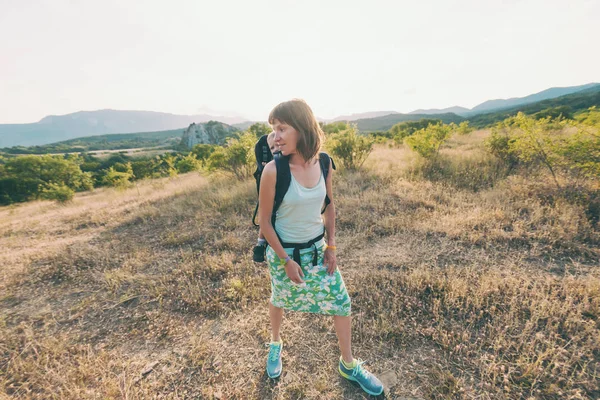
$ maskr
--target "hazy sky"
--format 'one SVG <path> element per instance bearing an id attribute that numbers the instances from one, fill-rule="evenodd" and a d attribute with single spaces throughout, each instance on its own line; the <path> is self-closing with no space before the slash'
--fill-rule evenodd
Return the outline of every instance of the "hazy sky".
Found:
<path id="1" fill-rule="evenodd" d="M 0 0 L 0 123 L 34 122 L 49 114 L 65 114 L 81 110 L 112 109 L 143 110 L 190 114 L 208 111 L 242 115 L 254 120 L 265 120 L 273 105 L 297 96 L 306 100 L 318 116 L 327 118 L 342 114 L 380 110 L 408 112 L 418 108 L 440 108 L 456 105 L 471 107 L 487 99 L 524 96 L 550 87 L 600 82 L 600 53 L 597 49 L 600 32 L 600 0 L 551 0 L 521 1 L 511 0 L 365 1 L 201 0 Z"/>

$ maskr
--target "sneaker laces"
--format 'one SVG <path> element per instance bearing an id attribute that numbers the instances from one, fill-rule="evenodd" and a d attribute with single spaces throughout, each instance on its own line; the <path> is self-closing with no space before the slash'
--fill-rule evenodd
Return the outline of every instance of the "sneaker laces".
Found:
<path id="1" fill-rule="evenodd" d="M 267 343 L 266 346 L 269 346 L 269 352 L 268 357 L 269 361 L 277 361 L 277 358 L 278 360 L 281 349 L 281 344 Z"/>
<path id="2" fill-rule="evenodd" d="M 357 359 L 357 364 L 353 370 L 352 375 L 353 376 L 358 376 L 366 379 L 368 377 L 369 373 L 367 370 L 362 367 L 362 365 L 367 361 L 365 360 Z"/>

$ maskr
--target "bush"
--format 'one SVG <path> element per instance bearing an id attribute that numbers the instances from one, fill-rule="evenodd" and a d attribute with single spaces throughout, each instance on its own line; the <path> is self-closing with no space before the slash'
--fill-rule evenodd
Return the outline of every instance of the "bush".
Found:
<path id="1" fill-rule="evenodd" d="M 197 144 L 192 148 L 192 152 L 201 163 L 203 167 L 204 166 L 206 165 L 206 162 L 210 156 L 215 150 L 216 146 L 208 144 Z"/>
<path id="2" fill-rule="evenodd" d="M 64 203 L 68 202 L 72 200 L 74 196 L 74 191 L 64 184 L 60 184 L 52 182 L 49 182 L 42 185 L 40 189 L 39 198 L 44 199 L 51 200 L 55 200 L 60 203 Z"/>
<path id="3" fill-rule="evenodd" d="M 5 160 L 0 177 L 0 203 L 5 204 L 30 200 L 39 198 L 41 188 L 51 182 L 57 185 L 66 187 L 73 191 L 81 191 L 93 189 L 92 173 L 82 171 L 80 167 L 84 160 L 78 155 L 71 155 L 65 157 L 61 156 L 46 155 L 38 156 L 33 155 L 27 156 L 19 156 Z"/>
<path id="4" fill-rule="evenodd" d="M 405 138 L 410 136 L 419 130 L 424 129 L 433 124 L 441 124 L 443 121 L 436 119 L 422 119 L 418 121 L 407 121 L 398 123 L 393 126 L 389 131 L 390 137 L 394 139 L 396 145 L 401 145 L 404 141 Z"/>
<path id="5" fill-rule="evenodd" d="M 117 187 L 115 188 L 123 189 L 131 186 L 131 182 L 133 179 L 133 171 L 130 163 L 126 163 L 126 171 L 119 171 L 113 166 L 110 167 L 107 172 L 103 179 L 103 183 L 108 186 Z"/>
<path id="6" fill-rule="evenodd" d="M 436 157 L 439 151 L 439 147 L 452 135 L 452 128 L 450 125 L 446 125 L 440 122 L 434 125 L 429 125 L 425 128 L 417 131 L 410 136 L 405 138 L 404 142 L 413 150 L 415 151 L 423 157 L 429 159 Z"/>
<path id="7" fill-rule="evenodd" d="M 340 160 L 343 167 L 350 170 L 354 170 L 358 169 L 362 166 L 372 150 L 375 139 L 371 137 L 364 136 L 358 134 L 356 125 L 352 124 L 346 129 L 330 135 L 326 143 L 326 146 L 332 156 L 336 157 Z"/>
<path id="8" fill-rule="evenodd" d="M 0 205 L 7 205 L 18 202 L 23 202 L 36 199 L 39 193 L 39 187 L 43 182 L 42 180 L 33 178 L 5 177 L 0 178 Z"/>
<path id="9" fill-rule="evenodd" d="M 472 155 L 467 157 L 463 156 L 458 157 L 441 154 L 437 157 L 430 159 L 420 159 L 409 169 L 408 173 L 411 178 L 421 177 L 434 182 L 441 182 L 460 189 L 466 189 L 476 192 L 493 187 L 508 175 L 507 167 L 498 159 L 488 154 L 483 153 Z"/>
<path id="10" fill-rule="evenodd" d="M 177 170 L 175 166 L 176 158 L 168 153 L 161 156 L 157 155 L 155 158 L 152 165 L 152 178 L 168 177 L 177 176 Z"/>
<path id="11" fill-rule="evenodd" d="M 185 173 L 199 170 L 202 166 L 201 162 L 196 158 L 194 154 L 190 152 L 188 155 L 176 162 L 176 166 L 178 173 Z"/>
<path id="12" fill-rule="evenodd" d="M 453 126 L 455 132 L 459 134 L 460 135 L 465 135 L 471 133 L 475 129 L 470 126 L 468 121 L 464 121 L 457 125 L 453 123 L 450 125 Z"/>
<path id="13" fill-rule="evenodd" d="M 575 118 L 577 122 L 589 126 L 593 126 L 600 129 L 600 111 L 594 106 L 585 111 L 581 113 Z"/>
<path id="14" fill-rule="evenodd" d="M 515 117 L 511 117 L 498 124 L 492 131 L 492 135 L 485 141 L 485 145 L 489 152 L 496 156 L 511 168 L 518 165 L 529 170 L 540 168 L 546 169 L 551 175 L 557 187 L 561 187 L 559 178 L 592 179 L 600 179 L 600 133 L 598 127 L 592 124 L 578 123 L 574 121 L 559 119 L 529 117 L 522 113 L 518 113 Z"/>
<path id="15" fill-rule="evenodd" d="M 254 153 L 254 147 L 257 139 L 254 134 L 246 132 L 241 135 L 238 139 L 229 138 L 225 147 L 217 147 L 208 158 L 206 165 L 210 171 L 220 170 L 231 174 L 241 180 L 248 178 L 253 174 L 256 161 Z"/>
<path id="16" fill-rule="evenodd" d="M 131 166 L 135 180 L 138 180 L 151 177 L 152 173 L 153 164 L 152 160 L 140 160 L 131 162 Z"/>
<path id="17" fill-rule="evenodd" d="M 505 164 L 509 172 L 513 170 L 519 163 L 519 159 L 515 153 L 511 149 L 511 139 L 509 135 L 505 133 L 493 129 L 491 134 L 484 142 L 484 146 L 488 152 Z"/>
<path id="18" fill-rule="evenodd" d="M 337 133 L 348 130 L 350 127 L 347 122 L 342 121 L 338 121 L 340 122 L 334 122 L 322 125 L 322 129 L 325 134 L 328 135 Z"/>

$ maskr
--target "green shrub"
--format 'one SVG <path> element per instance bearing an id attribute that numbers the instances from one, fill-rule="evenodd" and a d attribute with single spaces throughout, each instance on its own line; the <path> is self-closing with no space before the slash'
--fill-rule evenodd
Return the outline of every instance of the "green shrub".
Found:
<path id="1" fill-rule="evenodd" d="M 46 155 L 38 156 L 34 155 L 18 156 L 4 160 L 0 181 L 0 203 L 7 204 L 39 198 L 41 189 L 46 184 L 53 183 L 60 186 L 65 186 L 74 191 L 81 191 L 93 189 L 93 181 L 91 172 L 82 172 L 80 166 L 84 160 L 78 155 L 72 154 L 67 156 Z"/>
<path id="2" fill-rule="evenodd" d="M 372 150 L 375 142 L 374 138 L 358 134 L 357 128 L 354 124 L 347 127 L 347 129 L 332 134 L 326 141 L 326 147 L 331 155 L 339 159 L 343 167 L 350 170 L 354 170 L 358 169 L 362 166 Z"/>
<path id="3" fill-rule="evenodd" d="M 350 127 L 347 122 L 341 121 L 337 121 L 339 122 L 334 122 L 322 125 L 323 132 L 327 135 L 333 134 L 348 130 Z"/>
<path id="4" fill-rule="evenodd" d="M 593 126 L 600 129 L 600 111 L 594 106 L 576 116 L 575 119 L 578 123 L 589 126 Z"/>
<path id="5" fill-rule="evenodd" d="M 574 121 L 561 119 L 543 118 L 537 119 L 518 112 L 516 116 L 508 118 L 497 125 L 492 131 L 492 135 L 485 141 L 485 145 L 489 152 L 497 157 L 511 168 L 518 165 L 527 170 L 542 168 L 547 170 L 551 175 L 557 187 L 561 187 L 559 178 L 596 179 L 600 178 L 600 135 L 598 127 L 592 124 L 579 123 Z"/>
<path id="6" fill-rule="evenodd" d="M 214 171 L 219 170 L 231 174 L 241 180 L 248 178 L 253 174 L 256 161 L 254 153 L 254 148 L 256 141 L 256 135 L 247 132 L 240 135 L 238 139 L 232 138 L 228 139 L 225 147 L 217 147 L 208 158 L 206 165 L 209 171 Z"/>
<path id="7" fill-rule="evenodd" d="M 431 159 L 418 158 L 408 171 L 409 178 L 423 178 L 435 182 L 441 182 L 460 189 L 467 189 L 475 192 L 495 186 L 498 182 L 506 177 L 508 173 L 506 166 L 498 159 L 488 154 L 483 153 L 466 156 L 450 156 L 443 154 Z"/>
<path id="8" fill-rule="evenodd" d="M 166 153 L 162 155 L 157 155 L 153 161 L 152 170 L 152 178 L 168 177 L 177 176 L 177 170 L 175 166 L 176 158 L 170 154 Z"/>
<path id="9" fill-rule="evenodd" d="M 72 200 L 75 192 L 70 188 L 64 184 L 56 183 L 52 182 L 48 182 L 41 185 L 39 193 L 39 198 L 44 199 L 51 200 L 55 200 L 60 203 L 64 203 L 68 202 Z"/>
<path id="10" fill-rule="evenodd" d="M 423 157 L 428 159 L 433 158 L 439 153 L 439 147 L 452 135 L 452 128 L 450 125 L 446 125 L 440 122 L 436 124 L 428 126 L 415 132 L 410 136 L 405 138 L 404 141 L 411 149 L 415 151 Z"/>
<path id="11" fill-rule="evenodd" d="M 453 127 L 455 132 L 460 135 L 465 135 L 471 133 L 475 129 L 470 126 L 468 121 L 463 121 L 457 125 L 453 123 L 449 124 Z"/>
<path id="12" fill-rule="evenodd" d="M 190 152 L 187 156 L 177 161 L 176 166 L 178 173 L 185 173 L 201 169 L 202 165 L 200 161 L 196 158 L 194 154 Z"/>
<path id="13" fill-rule="evenodd" d="M 443 121 L 436 119 L 422 119 L 418 121 L 406 121 L 395 124 L 389 131 L 390 137 L 393 138 L 396 145 L 401 145 L 404 141 L 405 138 L 410 136 L 418 131 L 426 128 L 430 125 L 435 124 L 441 124 Z"/>
<path id="14" fill-rule="evenodd" d="M 206 165 L 206 161 L 215 150 L 216 146 L 208 144 L 197 144 L 192 148 L 192 152 L 201 163 L 203 167 L 204 166 Z"/>
<path id="15" fill-rule="evenodd" d="M 42 180 L 33 178 L 23 178 L 12 176 L 0 178 L 0 205 L 7 205 L 18 202 L 23 202 L 36 199 L 38 197 L 40 184 L 44 184 Z"/>
<path id="16" fill-rule="evenodd" d="M 105 185 L 122 189 L 126 188 L 131 186 L 131 182 L 134 176 L 132 168 L 129 162 L 126 165 L 126 171 L 119 171 L 113 166 L 110 167 L 107 172 L 103 179 Z"/>
<path id="17" fill-rule="evenodd" d="M 152 173 L 153 164 L 152 160 L 140 160 L 138 161 L 132 161 L 131 166 L 135 180 L 138 180 L 151 177 Z"/>
<path id="18" fill-rule="evenodd" d="M 488 152 L 494 156 L 506 165 L 509 171 L 512 171 L 519 163 L 519 159 L 515 153 L 511 149 L 511 141 L 514 140 L 506 133 L 494 129 L 489 137 L 484 142 L 484 146 Z"/>

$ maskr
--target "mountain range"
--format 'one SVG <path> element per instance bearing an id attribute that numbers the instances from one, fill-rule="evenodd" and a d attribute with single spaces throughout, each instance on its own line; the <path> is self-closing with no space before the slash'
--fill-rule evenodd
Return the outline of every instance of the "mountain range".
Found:
<path id="1" fill-rule="evenodd" d="M 95 111 L 82 111 L 60 116 L 53 115 L 42 118 L 39 122 L 26 124 L 0 124 L 0 147 L 43 145 L 80 137 L 109 134 L 143 132 L 151 132 L 178 129 L 184 129 L 194 122 L 207 122 L 211 120 L 216 120 L 230 125 L 243 122 L 243 118 L 235 117 L 215 116 L 206 114 L 190 115 L 179 115 L 167 113 L 148 111 L 137 111 L 104 109 Z"/>
<path id="2" fill-rule="evenodd" d="M 42 118 L 39 122 L 26 124 L 0 124 L 0 147 L 25 146 L 42 145 L 77 138 L 117 133 L 152 132 L 179 129 L 183 130 L 191 124 L 213 120 L 225 123 L 244 130 L 254 122 L 238 117 L 215 116 L 207 114 L 183 115 L 149 111 L 106 110 L 82 111 L 65 115 L 53 115 Z M 375 111 L 338 116 L 332 119 L 319 119 L 324 122 L 347 121 L 355 121 L 361 130 L 386 130 L 398 122 L 428 118 L 435 118 L 446 122 L 459 122 L 465 119 L 486 114 L 542 102 L 575 93 L 600 90 L 600 83 L 590 83 L 585 85 L 566 87 L 555 87 L 520 98 L 498 99 L 486 101 L 470 109 L 457 106 L 441 109 L 421 109 L 405 114 L 394 111 Z"/>
<path id="3" fill-rule="evenodd" d="M 454 113 L 461 116 L 466 117 L 478 114 L 492 112 L 537 102 L 543 100 L 555 98 L 574 93 L 599 86 L 599 83 L 589 83 L 589 84 L 567 87 L 553 87 L 534 94 L 519 98 L 500 99 L 488 100 L 470 109 L 463 107 L 457 106 L 441 109 L 436 109 L 416 110 L 408 114 L 431 114 Z"/>

